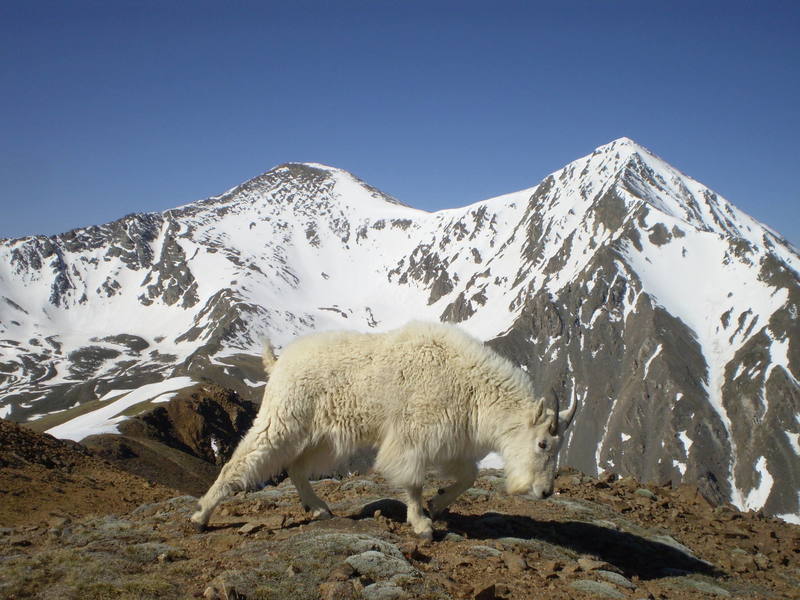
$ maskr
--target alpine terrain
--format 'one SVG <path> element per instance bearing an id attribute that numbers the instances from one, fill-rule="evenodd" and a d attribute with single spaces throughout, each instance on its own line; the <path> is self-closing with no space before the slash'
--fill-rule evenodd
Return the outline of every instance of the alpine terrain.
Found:
<path id="1" fill-rule="evenodd" d="M 255 402 L 264 383 L 259 357 L 262 338 L 269 337 L 277 347 L 308 331 L 337 328 L 383 331 L 417 318 L 456 322 L 526 369 L 543 398 L 580 405 L 562 451 L 561 463 L 594 476 L 610 472 L 661 485 L 696 484 L 705 498 L 800 522 L 800 255 L 783 238 L 633 141 L 622 137 L 550 175 L 534 187 L 457 209 L 429 213 L 406 206 L 344 171 L 313 163 L 281 165 L 221 195 L 160 213 L 128 215 L 117 221 L 54 235 L 0 241 L 0 418 L 37 423 L 56 437 L 80 440 L 89 435 L 115 433 L 120 422 L 201 383 L 213 383 Z"/>

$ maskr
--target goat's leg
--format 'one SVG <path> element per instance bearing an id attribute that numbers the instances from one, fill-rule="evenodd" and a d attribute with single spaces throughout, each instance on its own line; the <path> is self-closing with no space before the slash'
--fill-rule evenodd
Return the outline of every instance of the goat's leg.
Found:
<path id="1" fill-rule="evenodd" d="M 407 520 L 416 534 L 425 539 L 432 539 L 432 520 L 425 515 L 422 502 L 422 489 L 424 481 L 426 464 L 423 456 L 412 450 L 414 441 L 402 437 L 393 432 L 383 440 L 378 452 L 375 461 L 375 468 L 383 473 L 389 481 L 405 490 L 407 498 Z"/>
<path id="2" fill-rule="evenodd" d="M 454 463 L 447 473 L 455 478 L 455 482 L 449 486 L 439 491 L 439 494 L 431 499 L 428 504 L 428 509 L 432 518 L 435 518 L 459 496 L 473 484 L 477 476 L 478 470 L 477 464 L 473 462 Z"/>
<path id="3" fill-rule="evenodd" d="M 433 532 L 432 521 L 424 514 L 422 500 L 422 486 L 417 485 L 405 486 L 407 498 L 407 522 L 411 524 L 413 531 L 420 537 L 429 540 L 433 538 Z"/>
<path id="4" fill-rule="evenodd" d="M 253 427 L 240 443 L 229 461 L 222 469 L 218 477 L 209 489 L 198 501 L 199 509 L 191 516 L 191 520 L 201 531 L 205 528 L 215 507 L 228 495 L 237 491 L 250 489 L 280 472 L 287 461 L 286 451 L 283 444 L 276 444 L 270 440 L 267 432 Z"/>
<path id="5" fill-rule="evenodd" d="M 288 473 L 298 492 L 304 510 L 311 512 L 313 518 L 328 519 L 333 516 L 327 504 L 317 496 L 309 482 L 309 471 L 301 464 L 292 464 L 288 469 Z"/>

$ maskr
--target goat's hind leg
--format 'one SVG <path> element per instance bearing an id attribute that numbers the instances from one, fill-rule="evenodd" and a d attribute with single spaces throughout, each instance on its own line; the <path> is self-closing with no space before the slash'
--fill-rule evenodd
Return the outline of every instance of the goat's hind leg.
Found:
<path id="1" fill-rule="evenodd" d="M 321 446 L 304 452 L 288 467 L 287 471 L 298 492 L 304 510 L 311 512 L 313 518 L 320 519 L 328 519 L 333 516 L 327 504 L 317 496 L 309 482 L 309 478 L 313 470 L 324 470 L 332 451 L 326 446 Z"/>
<path id="2" fill-rule="evenodd" d="M 394 435 L 389 435 L 384 441 L 378 451 L 375 462 L 375 468 L 386 476 L 389 481 L 405 489 L 407 500 L 407 521 L 417 535 L 424 539 L 431 540 L 433 536 L 432 520 L 424 513 L 422 498 L 422 491 L 426 468 L 426 462 L 423 456 L 414 450 L 413 441 Z M 396 457 L 402 457 L 401 461 Z"/>
<path id="3" fill-rule="evenodd" d="M 452 502 L 472 485 L 477 477 L 478 469 L 477 464 L 473 462 L 458 462 L 449 465 L 446 474 L 455 478 L 455 482 L 449 486 L 439 491 L 439 494 L 431 499 L 428 504 L 428 509 L 431 517 L 435 518 L 443 512 Z"/>

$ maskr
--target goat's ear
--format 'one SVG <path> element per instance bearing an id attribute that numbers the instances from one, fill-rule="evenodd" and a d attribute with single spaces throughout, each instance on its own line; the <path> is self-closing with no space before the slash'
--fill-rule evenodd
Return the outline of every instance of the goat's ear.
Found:
<path id="1" fill-rule="evenodd" d="M 553 436 L 558 435 L 558 416 L 556 412 L 549 408 L 546 412 L 548 424 L 548 433 Z"/>
<path id="2" fill-rule="evenodd" d="M 535 403 L 533 408 L 532 408 L 530 425 L 533 426 L 537 425 L 541 418 L 544 410 L 544 400 L 540 400 Z"/>

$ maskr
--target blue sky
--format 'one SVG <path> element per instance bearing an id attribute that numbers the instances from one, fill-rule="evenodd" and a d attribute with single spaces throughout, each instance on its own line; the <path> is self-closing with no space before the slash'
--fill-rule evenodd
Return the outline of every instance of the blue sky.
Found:
<path id="1" fill-rule="evenodd" d="M 76 227 L 110 221 L 132 212 L 163 210 L 216 194 L 288 160 L 320 162 L 343 168 L 410 205 L 429 210 L 458 206 L 537 184 L 546 174 L 618 137 L 629 136 L 800 245 L 800 2 L 651 2 L 616 0 L 545 2 L 396 1 L 164 2 L 0 0 L 0 204 L 0 237 L 58 233 Z"/>

